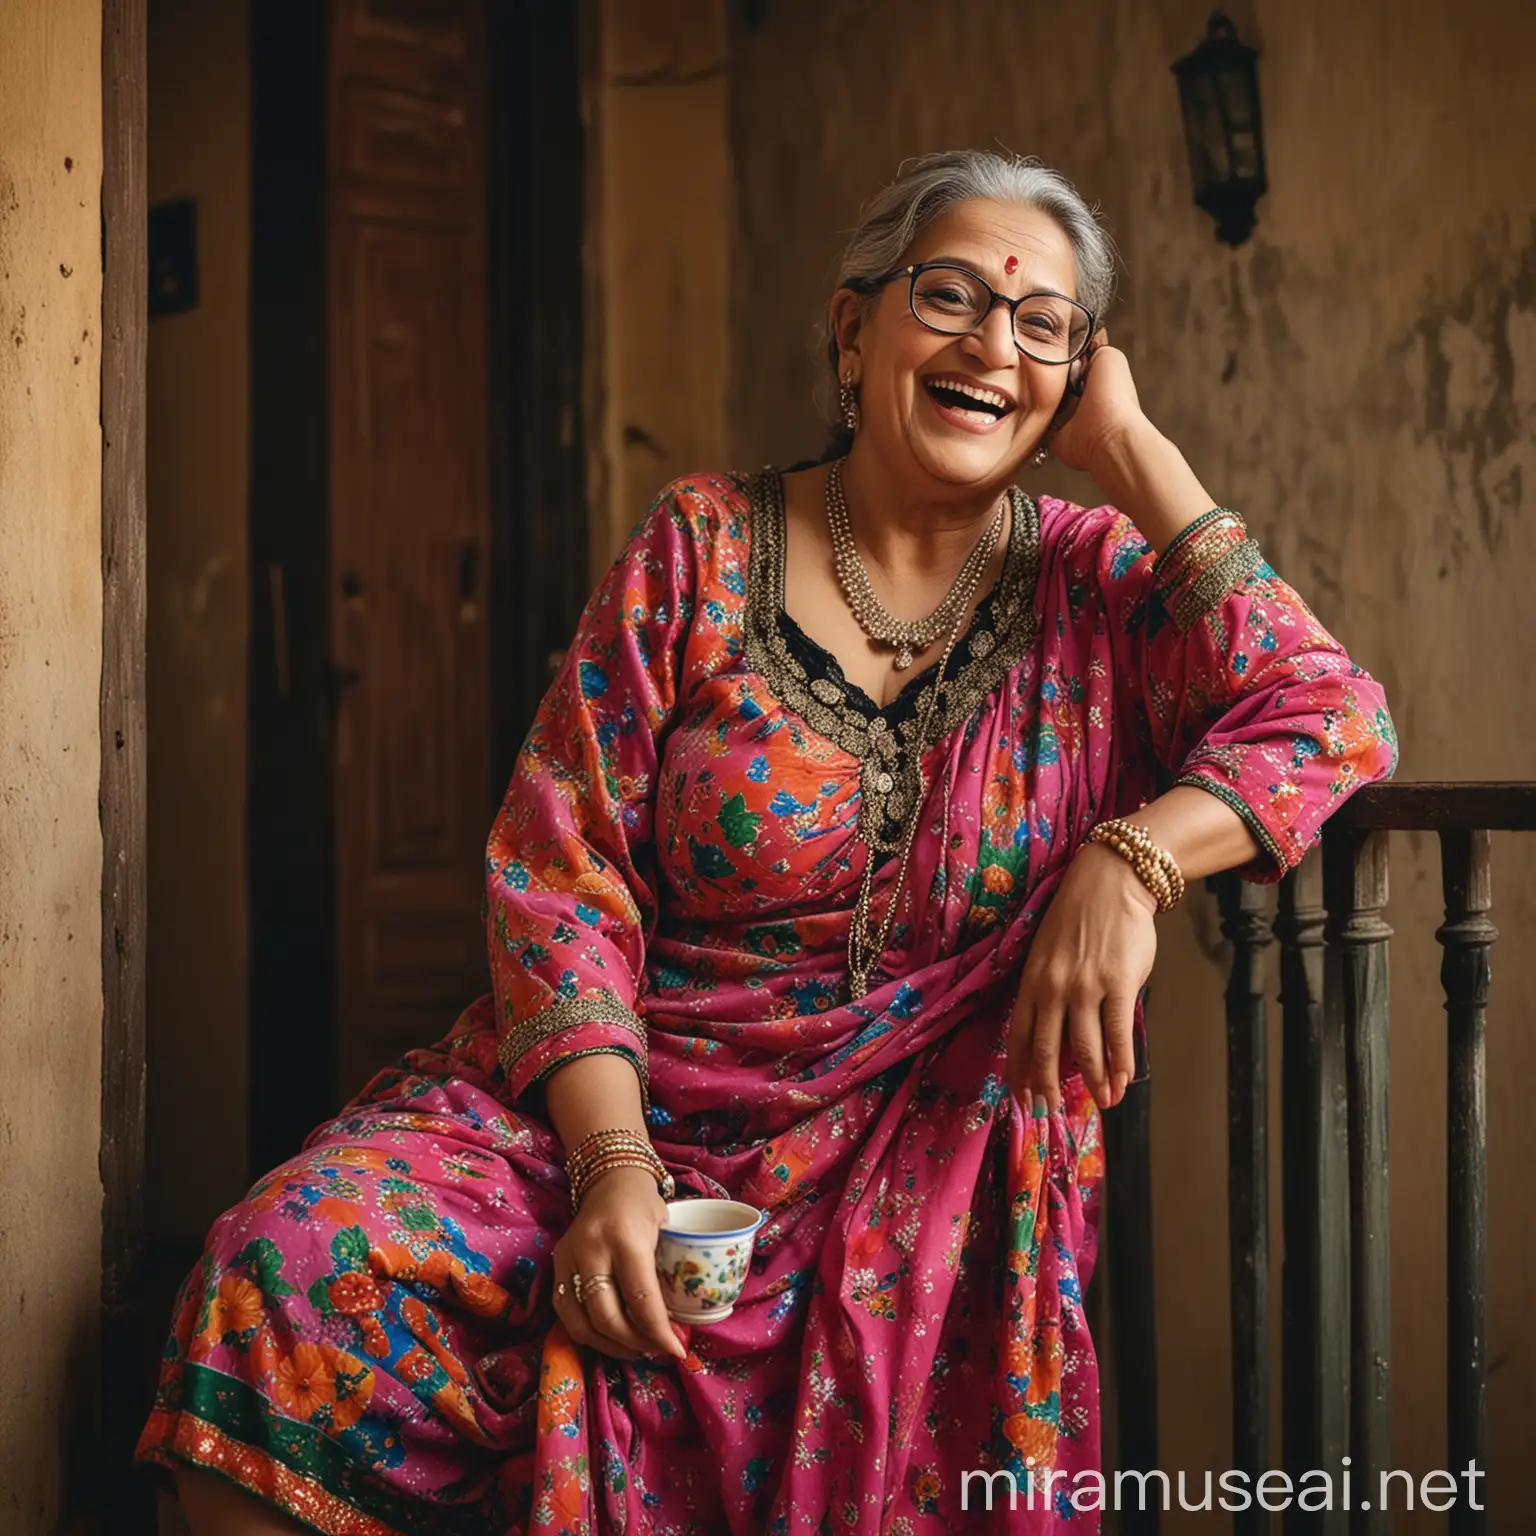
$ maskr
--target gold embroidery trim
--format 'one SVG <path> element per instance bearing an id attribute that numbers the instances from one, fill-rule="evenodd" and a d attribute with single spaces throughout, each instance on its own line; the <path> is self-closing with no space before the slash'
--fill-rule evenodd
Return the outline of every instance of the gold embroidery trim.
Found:
<path id="1" fill-rule="evenodd" d="M 1172 787 L 1187 786 L 1203 789 L 1222 801 L 1238 814 L 1254 835 L 1262 850 L 1270 856 L 1279 870 L 1286 873 L 1292 866 L 1272 833 L 1259 815 L 1237 791 L 1201 773 L 1191 772 L 1174 778 Z"/>
<path id="2" fill-rule="evenodd" d="M 1035 595 L 1040 565 L 1039 517 L 1035 501 L 1016 487 L 1009 489 L 1012 518 L 1003 569 L 993 595 L 993 627 L 971 632 L 968 661 L 944 683 L 933 709 L 927 739 L 916 741 L 917 725 L 927 714 L 932 684 L 919 691 L 913 716 L 892 725 L 881 714 L 867 720 L 830 679 L 810 679 L 777 625 L 784 598 L 786 528 L 782 479 L 777 470 L 766 469 L 748 478 L 746 488 L 751 507 L 749 569 L 744 619 L 747 662 L 764 679 L 777 699 L 820 735 L 860 761 L 863 802 L 859 833 L 875 853 L 895 852 L 901 845 L 904 818 L 915 812 L 920 754 L 970 719 L 989 694 L 1023 656 L 1036 637 Z"/>
<path id="3" fill-rule="evenodd" d="M 1179 592 L 1190 577 L 1213 563 L 1247 537 L 1245 529 L 1234 519 L 1223 519 L 1184 545 L 1176 555 L 1165 563 L 1160 561 L 1152 574 L 1166 592 Z"/>
<path id="4" fill-rule="evenodd" d="M 1240 515 L 1232 509 L 1217 506 L 1200 515 L 1179 531 L 1153 563 L 1152 573 L 1154 580 L 1167 575 L 1169 571 L 1182 564 L 1187 555 L 1187 547 L 1210 531 L 1213 525 L 1221 524 L 1235 528 L 1243 537 L 1247 534 L 1246 525 Z"/>
<path id="5" fill-rule="evenodd" d="M 633 1054 L 643 1093 L 648 1093 L 648 1060 L 646 1030 L 642 1019 L 607 989 L 598 989 L 584 995 L 554 1002 L 515 1025 L 503 1039 L 498 1051 L 499 1060 L 506 1071 L 511 1073 L 520 1059 L 537 1045 L 558 1034 L 589 1024 L 601 1024 L 630 1031 L 637 1038 Z M 629 1056 L 629 1049 L 616 1044 L 593 1049 L 616 1051 Z M 569 1056 L 549 1065 L 542 1076 Z M 585 1050 L 572 1054 L 580 1055 L 593 1053 Z"/>
<path id="6" fill-rule="evenodd" d="M 1216 609 L 1229 595 L 1248 580 L 1262 564 L 1262 554 L 1253 540 L 1247 538 L 1198 573 L 1177 596 L 1172 615 L 1176 626 L 1181 633 L 1188 632 L 1200 618 Z"/>

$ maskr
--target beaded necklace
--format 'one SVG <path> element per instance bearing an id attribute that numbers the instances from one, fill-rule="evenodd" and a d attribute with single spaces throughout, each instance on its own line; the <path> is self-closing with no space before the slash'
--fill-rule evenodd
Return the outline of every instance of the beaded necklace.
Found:
<path id="1" fill-rule="evenodd" d="M 851 998 L 858 999 L 869 991 L 869 976 L 889 942 L 928 787 L 919 744 L 916 767 L 918 783 L 903 831 L 899 862 L 886 910 L 877 930 L 871 933 L 870 918 L 875 860 L 873 849 L 866 839 L 867 856 L 849 929 L 848 960 Z M 919 624 L 930 627 L 941 612 L 950 630 L 916 735 L 917 743 L 926 743 L 944 684 L 945 671 L 963 632 L 971 604 L 995 548 L 1008 504 L 1007 498 L 969 556 L 942 607 Z M 906 624 L 900 641 L 887 639 L 870 628 L 845 583 L 844 590 L 854 615 L 870 637 L 887 644 L 906 643 L 894 665 L 899 669 L 911 664 L 914 648 L 925 651 L 943 631 L 936 627 L 925 641 L 916 623 L 889 619 L 870 588 L 867 596 L 890 626 Z M 842 502 L 840 478 L 841 461 L 836 461 L 828 476 L 827 511 L 836 551 L 839 537 L 835 508 L 841 513 L 843 529 L 847 528 L 846 508 Z M 847 542 L 852 551 L 852 563 L 868 589 L 868 580 L 848 531 Z M 949 800 L 945 797 L 941 848 L 948 846 Z M 839 576 L 844 572 L 839 555 Z"/>
<path id="2" fill-rule="evenodd" d="M 991 558 L 1006 511 L 1007 497 L 1000 499 L 997 513 L 968 555 L 946 597 L 928 616 L 915 620 L 900 620 L 891 615 L 877 596 L 853 536 L 842 484 L 843 459 L 831 464 L 826 481 L 826 513 L 839 583 L 854 619 L 872 640 L 897 650 L 894 665 L 897 671 L 905 670 L 964 614 L 974 589 Z"/>

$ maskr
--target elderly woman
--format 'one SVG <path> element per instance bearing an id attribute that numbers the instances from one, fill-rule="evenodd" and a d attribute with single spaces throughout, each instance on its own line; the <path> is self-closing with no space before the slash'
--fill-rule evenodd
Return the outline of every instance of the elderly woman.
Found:
<path id="1" fill-rule="evenodd" d="M 180 1301 L 142 1456 L 176 1469 L 193 1532 L 474 1533 L 903 1533 L 1096 1528 L 1077 1474 L 1099 1466 L 1099 1388 L 1081 1297 L 1094 1260 L 1103 1113 L 1136 1075 L 1139 998 L 1154 961 L 1156 922 L 1193 879 L 1233 867 L 1262 882 L 1293 868 L 1349 792 L 1392 771 L 1396 746 L 1380 688 L 1344 652 L 1142 412 L 1127 363 L 1099 326 L 1113 284 L 1110 245 L 1063 179 L 1033 162 L 954 152 L 913 162 L 863 210 L 828 311 L 841 437 L 830 459 L 788 472 L 694 474 L 665 488 L 594 596 L 524 747 L 487 851 L 488 939 L 495 986 L 436 1047 L 409 1055 L 218 1221 Z M 692 1329 L 668 1323 L 653 1263 L 664 1193 L 728 1196 L 766 1210 L 743 1299 L 725 1323 Z M 1017 487 L 1048 453 L 1095 478 L 1109 504 L 1089 510 Z M 1018 1509 L 963 1515 L 964 1472 L 1011 1471 Z"/>

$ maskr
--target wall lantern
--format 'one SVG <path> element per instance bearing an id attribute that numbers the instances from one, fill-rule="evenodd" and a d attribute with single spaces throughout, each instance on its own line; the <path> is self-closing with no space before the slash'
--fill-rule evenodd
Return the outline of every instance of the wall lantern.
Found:
<path id="1" fill-rule="evenodd" d="M 1210 18 L 1205 40 L 1171 66 L 1177 79 L 1194 189 L 1194 203 L 1217 219 L 1217 239 L 1235 247 L 1249 238 L 1255 221 L 1254 204 L 1267 189 L 1256 65 L 1259 51 L 1239 41 L 1229 18 L 1217 11 Z"/>

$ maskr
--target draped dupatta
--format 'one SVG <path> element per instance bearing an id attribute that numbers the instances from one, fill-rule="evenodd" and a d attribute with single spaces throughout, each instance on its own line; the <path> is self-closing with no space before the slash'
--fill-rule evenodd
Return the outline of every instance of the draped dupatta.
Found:
<path id="1" fill-rule="evenodd" d="M 1003 576 L 978 606 L 920 740 L 937 679 L 924 673 L 883 709 L 861 693 L 783 608 L 787 526 L 779 475 L 689 477 L 665 489 L 594 595 L 525 743 L 486 851 L 486 929 L 493 985 L 437 1045 L 408 1053 L 219 1219 L 179 1299 L 140 1456 L 167 1466 L 202 1465 L 334 1536 L 718 1536 L 915 1536 L 1098 1528 L 1099 1380 L 1082 1297 L 1093 1267 L 1102 1167 L 1099 1112 L 1068 1062 L 1058 1111 L 1016 1105 L 1004 1082 L 1005 1034 L 1023 962 L 1070 861 L 1095 822 L 1153 797 L 1160 772 L 1217 796 L 1246 822 L 1259 850 L 1246 875 L 1272 880 L 1299 861 L 1333 808 L 1396 761 L 1383 694 L 1272 570 L 1236 519 L 1216 509 L 1156 558 L 1122 514 L 1014 493 Z M 616 1053 L 635 1068 L 653 1141 L 684 1193 L 732 1195 L 766 1210 L 742 1299 L 726 1322 L 689 1331 L 681 1365 L 580 1351 L 552 1310 L 553 1253 L 571 1220 L 563 1150 L 540 1101 L 549 1075 L 589 1053 Z M 891 939 L 866 996 L 849 996 L 849 915 L 868 869 L 876 914 L 895 904 Z M 916 827 L 905 875 L 894 849 L 904 824 Z"/>
<path id="2" fill-rule="evenodd" d="M 785 518 L 778 475 L 696 477 L 668 488 L 599 591 L 529 742 L 490 848 L 491 932 L 509 1086 L 520 1095 L 573 1053 L 615 1049 L 644 1070 L 654 1142 L 686 1190 L 727 1193 L 767 1209 L 746 1297 L 729 1322 L 696 1335 L 689 1402 L 724 1477 L 723 1502 L 734 1530 L 886 1529 L 931 1507 L 957 1528 L 960 1469 L 1009 1469 L 1024 1491 L 1029 1470 L 1097 1466 L 1097 1389 L 1080 1297 L 1093 1257 L 1099 1151 L 1097 1111 L 1074 1078 L 1061 1111 L 1038 1115 L 1013 1103 L 1003 1081 L 1005 1024 L 1029 941 L 1071 857 L 1095 822 L 1150 799 L 1159 767 L 1219 795 L 1246 818 L 1262 851 L 1248 875 L 1278 879 L 1345 793 L 1391 768 L 1396 750 L 1380 692 L 1250 546 L 1222 572 L 1160 565 L 1125 517 L 1015 494 L 1004 576 L 973 624 L 928 742 L 914 740 L 927 676 L 880 712 L 827 659 L 817 667 L 783 610 Z M 851 1001 L 844 972 L 849 913 L 876 827 L 919 816 L 891 944 L 870 994 Z M 1006 1518 L 1032 1530 L 1078 1514 L 1059 1494 Z M 891 900 L 897 859 L 875 871 L 875 911 Z M 915 805 L 920 753 L 929 791 Z"/>

